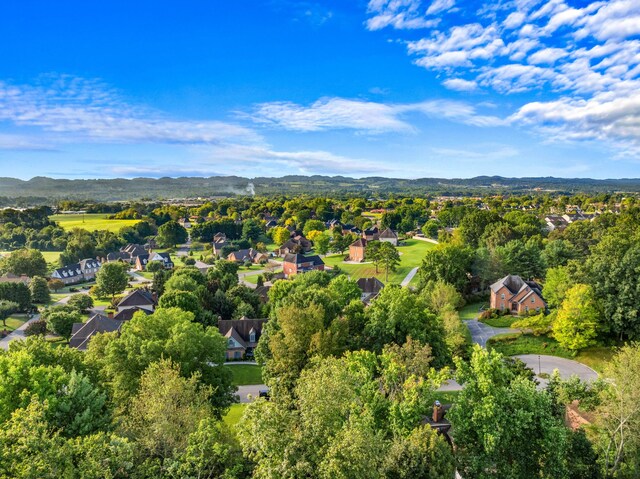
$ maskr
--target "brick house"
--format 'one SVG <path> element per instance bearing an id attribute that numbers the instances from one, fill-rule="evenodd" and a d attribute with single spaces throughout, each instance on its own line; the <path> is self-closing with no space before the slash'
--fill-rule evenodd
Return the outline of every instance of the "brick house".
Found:
<path id="1" fill-rule="evenodd" d="M 135 269 L 139 271 L 144 271 L 146 268 L 149 262 L 156 261 L 162 263 L 165 269 L 172 269 L 174 266 L 169 253 L 151 253 L 149 254 L 143 254 L 136 257 L 135 265 Z"/>
<path id="2" fill-rule="evenodd" d="M 365 258 L 365 251 L 367 243 L 367 240 L 363 238 L 360 238 L 355 241 L 349 246 L 349 261 L 358 262 L 363 262 Z"/>
<path id="3" fill-rule="evenodd" d="M 243 316 L 240 320 L 218 320 L 219 333 L 226 338 L 227 342 L 226 359 L 231 360 L 235 359 L 238 360 L 253 356 L 253 351 L 257 345 L 262 333 L 263 326 L 269 319 L 249 319 Z"/>
<path id="4" fill-rule="evenodd" d="M 508 275 L 496 282 L 490 286 L 490 307 L 494 309 L 507 310 L 519 314 L 526 314 L 531 311 L 540 311 L 546 309 L 546 303 L 542 297 L 541 287 L 533 281 L 525 281 L 520 276 L 514 275 Z"/>
<path id="5" fill-rule="evenodd" d="M 301 254 L 288 254 L 284 256 L 283 267 L 283 272 L 286 278 L 293 275 L 315 270 L 323 271 L 325 265 L 321 258 L 316 255 L 307 257 Z"/>

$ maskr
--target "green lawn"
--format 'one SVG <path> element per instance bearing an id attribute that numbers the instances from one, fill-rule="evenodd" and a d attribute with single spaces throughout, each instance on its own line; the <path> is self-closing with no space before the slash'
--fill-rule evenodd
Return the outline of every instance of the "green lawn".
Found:
<path id="1" fill-rule="evenodd" d="M 15 314 L 6 319 L 6 323 L 7 327 L 7 331 L 13 331 L 19 327 L 27 321 L 28 317 L 26 314 Z M 2 327 L 2 322 L 0 322 L 0 327 Z"/>
<path id="2" fill-rule="evenodd" d="M 107 230 L 113 232 L 118 232 L 123 226 L 133 226 L 141 220 L 111 220 L 107 219 L 108 214 L 63 214 L 61 215 L 54 215 L 49 218 L 53 221 L 56 221 L 63 229 L 68 230 L 75 228 L 81 228 L 89 231 L 102 230 Z"/>
<path id="3" fill-rule="evenodd" d="M 414 267 L 419 267 L 423 258 L 427 251 L 435 247 L 435 244 L 413 239 L 405 240 L 405 245 L 398 247 L 401 260 L 400 264 L 395 272 L 390 272 L 388 283 L 393 284 L 399 284 Z M 376 274 L 374 265 L 365 263 L 363 264 L 347 264 L 343 260 L 347 253 L 340 255 L 333 255 L 322 258 L 326 265 L 334 267 L 337 266 L 354 280 L 364 277 L 370 277 L 375 276 L 385 283 L 385 274 L 382 269 Z M 415 284 L 418 280 L 417 275 L 410 284 Z"/>
<path id="4" fill-rule="evenodd" d="M 603 366 L 610 360 L 614 353 L 613 348 L 603 347 L 593 347 L 582 350 L 577 354 L 561 346 L 555 339 L 544 336 L 536 336 L 529 334 L 514 333 L 499 335 L 492 338 L 487 342 L 487 347 L 508 356 L 527 354 L 535 354 L 556 356 L 578 361 L 588 366 L 597 371 L 602 371 Z"/>
<path id="5" fill-rule="evenodd" d="M 58 261 L 61 253 L 60 251 L 41 251 L 42 254 L 46 262 L 55 264 L 57 266 Z M 1 251 L 0 256 L 10 255 L 12 251 Z"/>
<path id="6" fill-rule="evenodd" d="M 490 318 L 482 320 L 482 322 L 490 326 L 497 328 L 509 328 L 516 320 L 521 319 L 510 315 L 505 316 L 501 316 L 496 318 Z"/>
<path id="7" fill-rule="evenodd" d="M 146 271 L 136 271 L 137 274 L 143 277 L 148 280 L 151 280 L 151 282 L 154 278 L 154 273 Z"/>
<path id="8" fill-rule="evenodd" d="M 241 418 L 244 412 L 244 410 L 247 404 L 242 403 L 238 404 L 232 404 L 227 414 L 223 419 L 224 423 L 228 425 L 232 429 L 237 425 Z"/>
<path id="9" fill-rule="evenodd" d="M 233 384 L 237 386 L 262 384 L 263 382 L 261 374 L 261 367 L 256 365 L 237 364 L 235 365 L 228 365 L 232 372 L 233 376 Z"/>
<path id="10" fill-rule="evenodd" d="M 243 280 L 252 284 L 257 284 L 257 283 L 259 276 L 261 276 L 262 273 L 258 273 L 254 274 L 245 276 L 242 278 Z"/>
<path id="11" fill-rule="evenodd" d="M 479 316 L 480 310 L 479 312 L 481 306 L 485 305 L 485 302 L 473 302 L 475 303 L 470 303 L 466 305 L 460 309 L 459 313 L 461 320 L 468 320 L 475 319 Z"/>
<path id="12" fill-rule="evenodd" d="M 450 404 L 455 402 L 457 398 L 460 393 L 460 391 L 446 391 L 442 392 L 436 391 L 435 394 L 435 399 L 440 401 L 443 404 Z"/>

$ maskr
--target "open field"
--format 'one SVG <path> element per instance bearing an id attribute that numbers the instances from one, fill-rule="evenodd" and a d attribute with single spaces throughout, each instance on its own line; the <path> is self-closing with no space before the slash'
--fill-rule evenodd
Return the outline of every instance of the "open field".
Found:
<path id="1" fill-rule="evenodd" d="M 81 228 L 89 231 L 102 230 L 106 230 L 116 232 L 125 226 L 133 226 L 141 220 L 111 220 L 107 219 L 108 214 L 63 214 L 61 215 L 54 215 L 49 218 L 53 221 L 56 221 L 63 229 L 68 230 L 75 228 Z"/>
<path id="2" fill-rule="evenodd" d="M 13 331 L 24 324 L 28 320 L 28 316 L 25 314 L 16 314 L 9 316 L 6 321 L 7 331 Z M 2 323 L 0 320 L 0 328 L 2 328 Z"/>
<path id="3" fill-rule="evenodd" d="M 233 384 L 237 386 L 261 384 L 263 383 L 261 372 L 261 367 L 257 365 L 240 364 L 226 366 L 232 371 L 233 377 Z"/>
<path id="4" fill-rule="evenodd" d="M 469 303 L 459 310 L 460 320 L 468 320 L 475 319 L 479 316 L 481 306 L 486 305 L 485 302 L 476 302 L 472 303 Z"/>
<path id="5" fill-rule="evenodd" d="M 599 372 L 614 354 L 614 349 L 605 347 L 593 347 L 582 350 L 576 354 L 560 345 L 555 339 L 544 336 L 536 336 L 529 334 L 516 333 L 499 335 L 492 338 L 487 342 L 487 347 L 508 356 L 527 354 L 536 354 L 556 356 L 574 360 L 584 364 Z"/>
<path id="6" fill-rule="evenodd" d="M 244 412 L 244 410 L 247 404 L 232 404 L 227 414 L 223 419 L 224 423 L 228 425 L 232 429 L 237 425 L 241 418 Z"/>
<path id="7" fill-rule="evenodd" d="M 410 239 L 405 241 L 403 246 L 398 247 L 401 260 L 400 264 L 395 272 L 390 272 L 388 283 L 393 284 L 399 284 L 413 268 L 419 267 L 426 252 L 435 247 L 436 245 L 431 243 L 413 239 Z M 385 283 L 385 273 L 381 267 L 378 274 L 376 274 L 374 264 L 347 264 L 343 260 L 347 253 L 343 255 L 333 255 L 322 258 L 326 265 L 334 267 L 337 266 L 355 280 L 364 277 L 370 277 L 375 276 Z M 418 280 L 417 274 L 411 284 L 415 284 Z"/>

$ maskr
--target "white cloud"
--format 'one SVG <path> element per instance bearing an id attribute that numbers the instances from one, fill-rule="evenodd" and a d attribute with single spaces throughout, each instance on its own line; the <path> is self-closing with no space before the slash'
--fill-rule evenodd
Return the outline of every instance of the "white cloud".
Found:
<path id="1" fill-rule="evenodd" d="M 388 104 L 340 98 L 328 98 L 319 100 L 308 106 L 301 105 L 290 102 L 279 102 L 257 105 L 252 117 L 257 122 L 289 130 L 306 132 L 336 129 L 349 129 L 372 134 L 392 132 L 412 132 L 416 130 L 405 120 L 406 114 L 417 113 L 432 117 L 442 118 L 461 123 L 478 126 L 500 126 L 504 121 L 494 116 L 481 115 L 470 105 L 460 102 L 440 100 L 403 104 Z"/>
<path id="2" fill-rule="evenodd" d="M 418 40 L 413 35 L 405 40 L 408 52 L 416 65 L 436 72 L 444 86 L 452 90 L 467 91 L 480 87 L 492 89 L 501 94 L 513 94 L 536 90 L 552 100 L 521 105 L 506 103 L 504 107 L 514 112 L 510 119 L 516 124 L 526 124 L 529 129 L 556 138 L 575 139 L 582 138 L 624 145 L 632 151 L 640 151 L 640 113 L 636 115 L 631 108 L 637 106 L 640 96 L 640 11 L 640 0 L 616 0 L 581 2 L 580 8 L 566 0 L 517 0 L 493 1 L 487 0 L 480 5 L 472 22 L 465 21 L 465 15 L 448 16 L 446 11 L 442 13 L 443 21 Z M 630 147 L 630 143 L 637 143 L 638 147 Z"/>
<path id="3" fill-rule="evenodd" d="M 223 141 L 258 141 L 260 137 L 251 130 L 238 125 L 217 121 L 199 121 L 170 119 L 157 112 L 127 104 L 116 93 L 98 82 L 70 76 L 46 77 L 41 84 L 34 86 L 8 84 L 0 81 L 0 120 L 9 121 L 18 126 L 37 127 L 67 141 L 78 139 L 100 142 L 197 143 L 213 143 Z"/>
<path id="4" fill-rule="evenodd" d="M 366 23 L 368 29 L 373 31 L 382 29 L 390 26 L 397 30 L 410 29 L 430 28 L 436 26 L 439 22 L 438 18 L 427 19 L 424 15 L 421 0 L 370 0 L 367 11 L 371 16 Z M 435 0 L 438 2 L 453 3 L 453 0 Z"/>
<path id="5" fill-rule="evenodd" d="M 434 15 L 451 9 L 455 4 L 455 0 L 433 0 L 433 1 L 428 8 L 426 12 L 427 15 Z"/>
<path id="6" fill-rule="evenodd" d="M 528 57 L 528 62 L 535 65 L 542 64 L 546 64 L 551 65 L 561 58 L 565 57 L 568 53 L 564 50 L 560 48 L 545 48 L 534 53 Z"/>
<path id="7" fill-rule="evenodd" d="M 478 87 L 477 82 L 458 78 L 446 79 L 448 80 L 443 81 L 443 85 L 447 88 L 451 90 L 460 91 L 475 91 Z"/>

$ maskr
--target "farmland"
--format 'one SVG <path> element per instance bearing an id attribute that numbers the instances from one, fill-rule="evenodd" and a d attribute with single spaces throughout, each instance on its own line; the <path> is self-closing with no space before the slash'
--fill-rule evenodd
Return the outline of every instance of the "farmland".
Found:
<path id="1" fill-rule="evenodd" d="M 54 215 L 50 217 L 51 220 L 57 222 L 63 229 L 68 230 L 75 228 L 81 228 L 89 231 L 102 230 L 107 230 L 113 232 L 118 232 L 122 227 L 135 225 L 140 220 L 117 220 L 107 219 L 107 214 L 96 213 L 98 214 L 66 214 Z"/>

